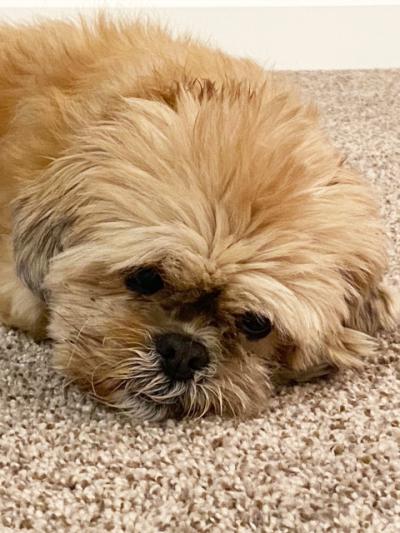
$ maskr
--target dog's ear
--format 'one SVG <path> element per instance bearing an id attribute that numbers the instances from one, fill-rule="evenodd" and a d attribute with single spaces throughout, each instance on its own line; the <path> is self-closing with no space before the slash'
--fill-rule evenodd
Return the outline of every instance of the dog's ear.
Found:
<path id="1" fill-rule="evenodd" d="M 362 331 L 371 335 L 375 335 L 380 330 L 392 330 L 396 328 L 400 321 L 400 292 L 397 287 L 388 285 L 385 281 L 383 281 L 375 286 L 371 286 L 368 291 L 358 298 L 349 301 L 350 316 L 347 325 L 352 328 Z"/>
<path id="2" fill-rule="evenodd" d="M 67 213 L 60 212 L 57 200 L 57 192 L 53 190 L 42 193 L 41 188 L 36 186 L 31 189 L 27 188 L 22 195 L 13 203 L 13 248 L 14 258 L 17 275 L 29 289 L 43 300 L 47 297 L 42 285 L 48 270 L 51 258 L 63 251 L 72 219 Z"/>

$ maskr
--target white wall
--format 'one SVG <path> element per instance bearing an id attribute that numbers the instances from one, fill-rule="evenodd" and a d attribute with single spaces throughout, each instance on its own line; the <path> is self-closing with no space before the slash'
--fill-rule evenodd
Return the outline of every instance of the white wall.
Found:
<path id="1" fill-rule="evenodd" d="M 370 68 L 400 68 L 400 7 L 363 7 L 246 7 L 165 8 L 129 10 L 133 13 L 142 13 L 170 23 L 171 27 L 179 31 L 191 31 L 196 35 L 209 40 L 215 44 L 232 53 L 252 57 L 266 65 L 282 69 L 347 69 Z M 51 9 L 47 8 L 41 9 L 0 9 L 0 19 L 16 21 L 31 19 L 38 16 L 72 16 L 77 10 L 61 9 Z M 110 1 L 98 4 L 102 6 L 114 4 Z M 80 10 L 91 14 L 91 10 Z"/>

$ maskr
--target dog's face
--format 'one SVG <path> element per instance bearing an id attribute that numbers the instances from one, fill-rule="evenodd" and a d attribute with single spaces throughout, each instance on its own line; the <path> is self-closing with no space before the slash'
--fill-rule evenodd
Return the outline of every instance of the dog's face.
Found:
<path id="1" fill-rule="evenodd" d="M 182 90 L 172 107 L 162 103 L 129 98 L 109 120 L 82 133 L 71 153 L 55 162 L 49 172 L 53 181 L 52 195 L 43 200 L 60 221 L 64 236 L 50 264 L 44 283 L 50 309 L 50 333 L 56 342 L 56 365 L 103 401 L 132 410 L 135 415 L 154 420 L 169 416 L 199 416 L 208 412 L 240 414 L 254 413 L 264 407 L 269 388 L 270 369 L 284 352 L 300 349 L 307 355 L 318 352 L 326 335 L 332 334 L 346 316 L 345 295 L 350 285 L 337 264 L 350 265 L 357 237 L 349 230 L 348 211 L 338 179 L 339 165 L 335 154 L 315 128 L 315 114 L 308 108 L 299 106 L 286 94 L 270 95 L 268 86 L 252 94 L 237 90 L 195 92 Z"/>
<path id="2" fill-rule="evenodd" d="M 95 395 L 113 404 L 133 409 L 135 414 L 147 418 L 170 416 L 199 415 L 211 410 L 239 414 L 257 409 L 264 404 L 268 387 L 267 360 L 249 351 L 250 347 L 264 341 L 269 345 L 273 338 L 273 306 L 268 315 L 251 275 L 246 280 L 246 272 L 238 269 L 231 261 L 219 266 L 213 258 L 204 257 L 204 242 L 197 236 L 181 231 L 172 224 L 159 227 L 127 229 L 119 234 L 114 232 L 89 250 L 87 246 L 59 257 L 49 278 L 54 312 L 50 329 L 58 340 L 57 363 L 64 370 L 72 370 L 74 377 L 92 386 Z"/>

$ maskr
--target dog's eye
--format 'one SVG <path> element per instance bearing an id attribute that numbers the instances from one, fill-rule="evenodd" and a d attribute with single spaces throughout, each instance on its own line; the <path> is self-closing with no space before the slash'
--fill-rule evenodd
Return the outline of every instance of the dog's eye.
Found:
<path id="1" fill-rule="evenodd" d="M 245 312 L 239 319 L 238 322 L 238 326 L 241 331 L 246 335 L 249 340 L 257 340 L 265 337 L 271 333 L 272 327 L 271 321 L 266 317 L 249 312 Z"/>
<path id="2" fill-rule="evenodd" d="M 129 275 L 125 279 L 125 286 L 130 290 L 143 295 L 151 295 L 157 292 L 163 288 L 164 284 L 162 277 L 156 269 L 151 267 L 144 267 Z"/>

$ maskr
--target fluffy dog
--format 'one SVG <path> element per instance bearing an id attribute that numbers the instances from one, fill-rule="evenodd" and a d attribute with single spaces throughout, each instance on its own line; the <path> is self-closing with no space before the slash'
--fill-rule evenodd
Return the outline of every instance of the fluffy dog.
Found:
<path id="1" fill-rule="evenodd" d="M 54 340 L 54 366 L 103 402 L 132 411 L 135 416 L 153 420 L 173 416 L 200 416 L 208 412 L 249 416 L 265 408 L 272 378 L 279 375 L 301 380 L 332 368 L 355 366 L 373 350 L 376 330 L 394 326 L 397 306 L 391 292 L 382 282 L 387 266 L 386 240 L 373 194 L 353 169 L 348 169 L 320 126 L 315 106 L 303 100 L 281 75 L 269 73 L 250 60 L 235 58 L 191 40 L 173 38 L 160 27 L 133 22 L 113 22 L 101 16 L 93 23 L 48 22 L 28 27 L 0 26 L 0 255 L 0 320 L 7 326 L 22 328 L 38 338 L 48 336 Z"/>

